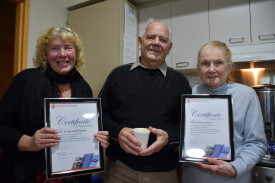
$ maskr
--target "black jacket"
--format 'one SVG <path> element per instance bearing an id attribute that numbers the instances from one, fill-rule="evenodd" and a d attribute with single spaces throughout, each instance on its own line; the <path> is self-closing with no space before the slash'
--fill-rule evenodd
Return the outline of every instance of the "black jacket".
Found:
<path id="1" fill-rule="evenodd" d="M 45 168 L 45 154 L 44 150 L 37 152 L 22 152 L 18 151 L 18 143 L 22 135 L 25 134 L 33 136 L 36 131 L 44 126 L 44 98 L 48 97 L 55 98 L 59 97 L 55 86 L 46 73 L 41 71 L 38 69 L 28 69 L 17 74 L 0 102 L 0 148 L 4 150 L 0 163 L 0 182 L 6 182 L 13 183 L 26 182 L 30 183 L 34 182 L 38 171 Z M 80 74 L 78 73 L 77 78 L 71 82 L 72 90 L 72 97 L 92 97 L 92 90 Z M 75 91 L 80 90 L 82 91 Z"/>

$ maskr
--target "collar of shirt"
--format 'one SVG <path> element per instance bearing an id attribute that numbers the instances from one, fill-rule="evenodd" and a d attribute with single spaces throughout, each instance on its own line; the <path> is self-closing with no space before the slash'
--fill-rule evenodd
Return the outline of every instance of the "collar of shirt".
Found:
<path id="1" fill-rule="evenodd" d="M 130 69 L 130 71 L 138 67 L 139 66 L 140 66 L 147 69 L 159 69 L 162 73 L 164 77 L 166 77 L 167 67 L 167 66 L 166 62 L 165 62 L 157 68 L 148 68 L 144 66 L 140 63 L 140 58 L 137 62 L 133 63 L 133 64 Z"/>

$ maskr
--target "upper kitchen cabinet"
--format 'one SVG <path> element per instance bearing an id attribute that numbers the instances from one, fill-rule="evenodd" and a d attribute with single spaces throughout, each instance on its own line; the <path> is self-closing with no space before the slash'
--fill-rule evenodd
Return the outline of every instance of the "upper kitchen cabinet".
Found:
<path id="1" fill-rule="evenodd" d="M 225 42 L 231 50 L 233 62 L 259 60 L 267 60 L 274 59 L 275 53 L 275 26 L 274 22 L 275 14 L 274 10 L 275 8 L 275 0 L 209 0 L 209 14 L 210 36 L 210 40 L 219 40 Z M 260 43 L 266 43 L 264 44 L 258 44 Z"/>
<path id="2" fill-rule="evenodd" d="M 251 26 L 252 42 L 254 43 L 258 43 L 275 42 L 275 0 L 250 0 L 251 18 Z"/>
<path id="3" fill-rule="evenodd" d="M 201 46 L 209 41 L 208 11 L 208 1 L 204 0 L 182 0 L 178 1 L 173 1 L 171 6 L 172 18 L 172 32 L 173 34 L 172 39 L 173 43 L 172 54 L 172 67 L 178 69 L 192 69 L 196 68 L 196 60 L 198 51 Z"/>
<path id="4" fill-rule="evenodd" d="M 210 36 L 210 40 L 219 40 L 226 43 L 228 46 L 241 45 L 247 44 L 251 43 L 250 34 L 250 19 L 249 0 L 209 0 L 209 16 Z"/>
<path id="5" fill-rule="evenodd" d="M 150 19 L 160 20 L 163 21 L 171 30 L 171 14 L 170 3 L 164 2 L 165 3 L 160 3 L 153 5 L 148 6 L 139 8 L 139 35 L 142 35 L 145 28 L 145 27 Z M 169 53 L 171 54 L 166 57 L 166 62 L 168 66 L 172 66 L 172 63 L 171 52 Z"/>
<path id="6" fill-rule="evenodd" d="M 230 47 L 232 54 L 233 62 L 256 60 L 266 60 L 274 58 L 275 42 L 275 26 L 274 22 L 275 16 L 275 0 L 171 0 L 169 1 L 159 1 L 146 6 L 142 6 L 139 10 L 140 28 L 147 19 L 151 17 L 157 19 L 163 20 L 172 29 L 172 38 L 173 46 L 170 54 L 167 59 L 168 65 L 176 69 L 192 69 L 196 68 L 196 64 L 197 52 L 202 45 L 210 40 L 219 40 L 226 43 Z M 267 43 L 265 44 L 257 44 L 259 43 Z"/>
<path id="7" fill-rule="evenodd" d="M 94 96 L 97 97 L 109 73 L 116 67 L 124 63 L 124 48 L 135 48 L 132 46 L 125 46 L 125 23 L 128 19 L 124 12 L 133 13 L 138 13 L 137 8 L 128 3 L 126 0 L 107 0 L 109 1 L 104 1 L 68 12 L 68 26 L 75 30 L 80 36 L 83 42 L 85 53 L 85 67 L 79 70 L 85 79 L 93 89 Z M 136 14 L 132 22 L 133 26 L 130 28 L 138 27 L 137 19 L 138 15 Z M 132 37 L 136 46 L 137 46 L 137 32 Z M 137 55 L 135 55 L 135 60 L 137 59 Z M 137 49 L 133 51 L 137 53 Z"/>
<path id="8" fill-rule="evenodd" d="M 210 40 L 219 40 L 224 42 L 228 44 L 228 46 L 242 45 L 262 43 L 275 42 L 275 26 L 274 22 L 275 14 L 275 0 L 213 0 L 209 0 L 209 16 L 210 36 Z"/>

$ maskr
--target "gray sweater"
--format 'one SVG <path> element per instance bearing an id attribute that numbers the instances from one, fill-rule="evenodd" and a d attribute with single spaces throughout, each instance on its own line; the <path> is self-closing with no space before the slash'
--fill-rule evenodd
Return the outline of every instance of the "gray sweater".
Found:
<path id="1" fill-rule="evenodd" d="M 259 101 L 255 91 L 251 88 L 247 86 L 241 84 L 228 82 L 229 83 L 215 89 L 212 89 L 203 84 L 195 86 L 192 90 L 192 94 L 211 94 L 216 95 L 223 94 L 232 95 L 233 105 L 234 133 L 235 157 L 234 161 L 230 162 L 235 168 L 237 172 L 237 176 L 234 178 L 223 177 L 218 175 L 211 174 L 208 170 L 204 170 L 191 163 L 183 163 L 182 178 L 182 183 L 227 183 L 231 182 L 238 183 L 251 183 L 251 176 L 252 168 L 262 159 L 265 154 L 267 147 L 267 143 L 264 130 L 264 124 L 261 110 Z"/>

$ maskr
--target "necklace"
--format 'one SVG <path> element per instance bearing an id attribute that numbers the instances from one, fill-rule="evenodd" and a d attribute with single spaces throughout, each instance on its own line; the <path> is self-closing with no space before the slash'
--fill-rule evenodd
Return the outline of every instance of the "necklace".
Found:
<path id="1" fill-rule="evenodd" d="M 58 86 L 56 86 L 57 91 L 59 98 L 63 98 L 63 96 Z"/>

